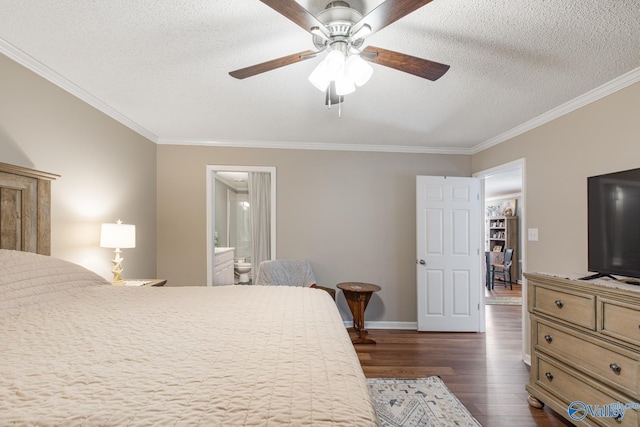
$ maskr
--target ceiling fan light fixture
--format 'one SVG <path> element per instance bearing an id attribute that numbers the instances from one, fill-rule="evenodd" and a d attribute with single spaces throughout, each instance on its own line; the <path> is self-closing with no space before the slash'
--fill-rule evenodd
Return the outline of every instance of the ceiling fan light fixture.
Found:
<path id="1" fill-rule="evenodd" d="M 327 55 L 324 61 L 323 61 L 326 65 L 327 72 L 329 73 L 332 80 L 333 80 L 343 72 L 345 65 L 346 60 L 344 52 L 340 50 L 331 50 Z"/>
<path id="2" fill-rule="evenodd" d="M 324 60 L 318 64 L 310 75 L 309 74 L 308 80 L 318 89 L 323 92 L 325 92 L 329 85 L 332 79 L 331 79 L 329 71 L 327 70 L 327 66 Z"/>
<path id="3" fill-rule="evenodd" d="M 358 55 L 349 55 L 345 60 L 345 54 L 340 50 L 332 50 L 323 61 L 318 64 L 307 79 L 319 90 L 325 93 L 331 82 L 335 82 L 335 91 L 337 95 L 342 96 L 355 92 L 356 86 L 360 87 L 365 84 L 371 77 L 373 73 L 373 68 Z"/>
<path id="4" fill-rule="evenodd" d="M 368 82 L 371 77 L 373 73 L 373 68 L 365 61 L 358 55 L 352 55 L 347 58 L 345 65 L 345 73 L 358 87 L 362 86 Z"/>
<path id="5" fill-rule="evenodd" d="M 356 88 L 354 83 L 345 72 L 335 80 L 336 94 L 340 96 L 347 95 L 354 92 Z"/>

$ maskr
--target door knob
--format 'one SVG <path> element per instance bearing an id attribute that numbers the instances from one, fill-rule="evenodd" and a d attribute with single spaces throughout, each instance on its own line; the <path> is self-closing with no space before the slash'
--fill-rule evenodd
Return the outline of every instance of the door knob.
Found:
<path id="1" fill-rule="evenodd" d="M 419 262 L 419 264 L 424 265 L 426 265 L 426 261 L 422 259 L 420 259 Z"/>

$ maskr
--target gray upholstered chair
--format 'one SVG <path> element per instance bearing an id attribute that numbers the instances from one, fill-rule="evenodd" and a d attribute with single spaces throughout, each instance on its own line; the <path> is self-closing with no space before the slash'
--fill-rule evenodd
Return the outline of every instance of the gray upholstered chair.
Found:
<path id="1" fill-rule="evenodd" d="M 255 285 L 270 286 L 290 286 L 313 287 L 323 290 L 329 293 L 335 301 L 335 289 L 319 286 L 317 284 L 309 261 L 305 260 L 279 259 L 277 260 L 264 261 L 260 263 L 257 276 L 255 281 Z"/>

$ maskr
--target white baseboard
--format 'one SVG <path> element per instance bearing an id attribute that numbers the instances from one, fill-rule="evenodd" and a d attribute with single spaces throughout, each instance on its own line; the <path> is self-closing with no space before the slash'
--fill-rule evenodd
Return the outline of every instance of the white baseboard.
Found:
<path id="1" fill-rule="evenodd" d="M 378 321 L 369 321 L 365 322 L 365 329 L 378 329 L 401 330 L 417 330 L 417 322 L 400 322 Z M 343 321 L 345 327 L 352 327 L 354 322 L 350 321 Z"/>

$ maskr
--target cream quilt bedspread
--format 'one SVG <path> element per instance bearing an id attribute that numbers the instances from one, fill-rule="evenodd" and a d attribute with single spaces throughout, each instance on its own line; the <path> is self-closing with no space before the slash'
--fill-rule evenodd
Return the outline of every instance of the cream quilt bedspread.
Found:
<path id="1" fill-rule="evenodd" d="M 310 288 L 239 286 L 211 288 L 203 287 L 125 288 L 76 280 L 72 286 L 56 286 L 46 280 L 34 287 L 27 273 L 14 274 L 11 283 L 5 271 L 0 271 L 0 298 L 6 298 L 0 317 L 0 425 L 195 426 L 370 426 L 378 424 L 358 359 L 333 302 L 326 292 Z"/>

